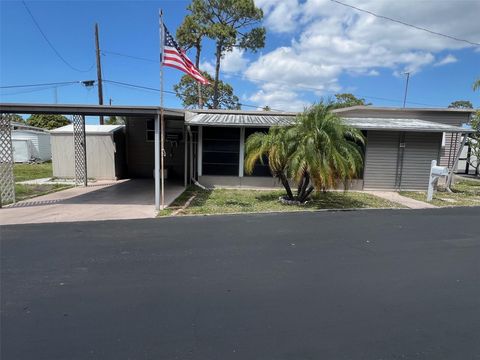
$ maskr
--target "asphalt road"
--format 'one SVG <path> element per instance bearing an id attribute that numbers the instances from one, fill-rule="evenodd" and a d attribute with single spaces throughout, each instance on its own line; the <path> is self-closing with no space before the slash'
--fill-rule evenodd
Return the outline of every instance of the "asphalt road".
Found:
<path id="1" fill-rule="evenodd" d="M 201 217 L 83 223 L 30 225 L 3 227 L 1 232 L 1 360 L 42 359 L 296 359 L 480 359 L 480 211 L 478 207 L 469 209 L 401 210 Z"/>

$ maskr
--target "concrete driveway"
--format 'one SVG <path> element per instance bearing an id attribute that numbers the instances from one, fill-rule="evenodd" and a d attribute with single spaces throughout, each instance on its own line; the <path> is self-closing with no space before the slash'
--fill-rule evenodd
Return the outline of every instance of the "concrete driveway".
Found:
<path id="1" fill-rule="evenodd" d="M 370 210 L 351 212 L 333 212 L 191 217 L 81 223 L 6 226 L 2 229 L 0 266 L 1 280 L 1 360 L 103 359 L 184 359 L 189 360 L 260 359 L 264 360 L 297 359 L 354 359 L 415 360 L 478 359 L 480 352 L 480 235 L 478 231 L 479 207 L 424 210 Z"/>
<path id="2" fill-rule="evenodd" d="M 13 205 L 0 209 L 0 225 L 15 224 L 61 222 L 107 220 L 150 218 L 155 217 L 154 200 L 154 181 L 147 179 L 135 179 L 113 182 L 98 182 L 87 187 L 78 187 L 57 192 L 17 203 Z M 183 186 L 176 184 L 166 184 L 166 204 L 170 204 L 175 198 L 183 192 Z"/>

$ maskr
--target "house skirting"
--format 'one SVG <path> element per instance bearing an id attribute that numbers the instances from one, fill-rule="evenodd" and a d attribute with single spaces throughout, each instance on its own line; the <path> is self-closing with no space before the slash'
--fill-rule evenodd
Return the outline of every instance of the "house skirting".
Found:
<path id="1" fill-rule="evenodd" d="M 228 176 L 217 176 L 205 175 L 203 176 L 199 176 L 198 180 L 200 184 L 209 188 L 242 188 L 246 189 L 251 188 L 262 188 L 266 189 L 279 188 L 283 188 L 279 181 L 272 177 L 258 177 L 246 176 L 242 177 Z M 359 179 L 351 182 L 348 189 L 351 190 L 363 190 L 363 180 Z M 341 183 L 338 188 L 340 190 L 345 189 Z M 296 187 L 293 183 L 291 187 Z"/>

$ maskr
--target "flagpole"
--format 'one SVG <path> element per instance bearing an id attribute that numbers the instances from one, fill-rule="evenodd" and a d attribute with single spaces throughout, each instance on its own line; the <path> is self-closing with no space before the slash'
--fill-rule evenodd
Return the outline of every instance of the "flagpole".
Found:
<path id="1" fill-rule="evenodd" d="M 163 13 L 161 9 L 159 11 L 160 35 L 160 47 L 161 51 L 160 74 L 160 133 L 161 131 L 160 138 L 161 147 L 160 152 L 160 163 L 161 191 L 161 204 L 160 208 L 162 211 L 165 207 L 165 195 L 164 172 L 164 158 L 165 150 L 164 146 L 165 134 L 164 109 L 164 68 L 163 64 L 164 58 L 164 34 Z"/>

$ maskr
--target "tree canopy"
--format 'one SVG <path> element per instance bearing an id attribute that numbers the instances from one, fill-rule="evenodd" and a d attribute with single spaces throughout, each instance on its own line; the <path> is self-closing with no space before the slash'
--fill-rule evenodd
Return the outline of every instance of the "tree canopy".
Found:
<path id="1" fill-rule="evenodd" d="M 221 101 L 221 96 L 219 76 L 220 72 L 220 66 L 223 55 L 227 52 L 232 51 L 234 47 L 247 50 L 254 51 L 264 47 L 265 41 L 265 28 L 261 26 L 257 26 L 263 18 L 263 11 L 256 7 L 253 0 L 193 0 L 191 4 L 187 8 L 190 12 L 189 18 L 184 21 L 192 24 L 185 25 L 185 29 L 194 28 L 198 28 L 208 37 L 215 41 L 215 73 L 213 85 L 213 98 L 212 104 L 213 108 L 219 108 Z M 192 43 L 195 37 L 194 35 L 188 42 Z"/>
<path id="2" fill-rule="evenodd" d="M 70 122 L 65 116 L 56 114 L 34 114 L 29 117 L 26 122 L 28 125 L 47 129 L 49 130 L 61 127 L 70 124 Z"/>
<path id="3" fill-rule="evenodd" d="M 105 120 L 105 124 L 108 125 L 124 125 L 125 123 L 125 118 L 121 116 L 117 116 L 114 115 L 110 116 Z"/>
<path id="4" fill-rule="evenodd" d="M 3 119 L 7 118 L 10 122 L 25 123 L 25 121 L 20 115 L 16 114 L 0 114 L 0 115 L 2 118 Z"/>
<path id="5" fill-rule="evenodd" d="M 332 101 L 331 105 L 334 109 L 354 106 L 361 105 L 371 105 L 371 103 L 366 103 L 365 99 L 361 98 L 357 98 L 357 97 L 350 93 L 339 93 L 334 95 L 335 99 L 333 100 Z"/>
<path id="6" fill-rule="evenodd" d="M 479 78 L 473 83 L 472 87 L 475 92 L 477 90 L 480 89 L 480 78 Z"/>
<path id="7" fill-rule="evenodd" d="M 464 100 L 456 100 L 458 101 L 454 101 L 447 107 L 450 108 L 469 109 L 473 109 L 473 104 L 470 102 L 472 101 Z"/>
<path id="8" fill-rule="evenodd" d="M 202 46 L 202 40 L 207 34 L 207 28 L 192 15 L 187 15 L 180 26 L 177 30 L 176 35 L 176 39 L 178 43 L 184 50 L 188 50 L 192 48 L 196 49 L 195 65 L 198 69 L 199 66 Z"/>
<path id="9" fill-rule="evenodd" d="M 214 89 L 212 85 L 203 86 L 201 87 L 203 104 L 206 108 L 211 109 L 219 108 L 226 109 L 240 109 L 239 98 L 234 93 L 232 86 L 220 80 L 218 82 L 218 95 L 217 104 L 215 107 L 214 96 Z M 198 107 L 198 91 L 197 82 L 188 75 L 184 75 L 179 83 L 173 86 L 176 94 L 182 101 L 183 106 L 187 108 L 194 108 Z M 213 81 L 211 76 L 205 72 L 201 72 L 209 81 Z"/>

